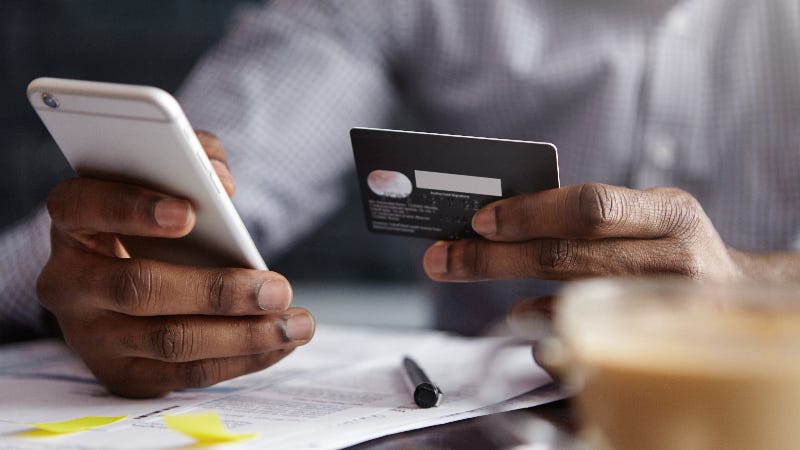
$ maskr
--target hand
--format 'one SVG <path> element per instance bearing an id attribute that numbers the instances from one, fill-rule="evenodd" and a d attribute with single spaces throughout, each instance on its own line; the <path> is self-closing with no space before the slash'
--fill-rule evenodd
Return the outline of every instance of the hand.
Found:
<path id="1" fill-rule="evenodd" d="M 695 198 L 683 191 L 671 188 L 641 190 L 598 184 L 583 184 L 509 198 L 489 204 L 476 213 L 472 220 L 472 227 L 485 238 L 436 243 L 427 250 L 423 263 L 427 274 L 436 281 L 467 281 L 493 279 L 530 278 L 569 280 L 594 276 L 611 276 L 657 274 L 675 274 L 697 279 L 727 280 L 743 276 L 733 251 L 726 246 Z"/>
<path id="2" fill-rule="evenodd" d="M 116 235 L 154 236 L 174 239 L 188 234 L 195 223 L 195 213 L 188 201 L 136 186 L 84 178 L 74 178 L 61 183 L 50 193 L 47 206 L 52 219 L 51 256 L 39 278 L 37 287 L 41 303 L 56 316 L 68 344 L 81 356 L 100 382 L 119 395 L 134 397 L 160 396 L 176 389 L 202 387 L 270 366 L 310 339 L 314 331 L 314 320 L 308 312 L 299 308 L 289 308 L 292 298 L 291 285 L 278 273 L 234 268 L 202 268 L 176 265 L 153 260 L 130 258 Z M 234 186 L 220 142 L 209 133 L 197 133 L 229 194 L 233 194 Z"/>

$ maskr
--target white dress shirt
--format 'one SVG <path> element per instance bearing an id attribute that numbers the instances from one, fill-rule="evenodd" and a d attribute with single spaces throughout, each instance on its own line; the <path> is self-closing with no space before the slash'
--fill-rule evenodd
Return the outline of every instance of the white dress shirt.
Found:
<path id="1" fill-rule="evenodd" d="M 342 202 L 342 177 L 352 176 L 353 161 L 347 134 L 352 126 L 393 127 L 399 110 L 420 131 L 554 142 L 558 146 L 562 184 L 600 182 L 633 187 L 676 186 L 693 193 L 728 244 L 745 251 L 797 250 L 800 236 L 800 3 L 796 0 L 359 0 L 319 1 L 284 0 L 240 10 L 224 40 L 199 63 L 179 95 L 193 126 L 214 131 L 225 145 L 238 188 L 235 203 L 268 260 L 308 232 Z M 539 293 L 519 282 L 437 286 L 502 310 L 513 297 Z M 6 263 L 27 270 L 41 265 L 47 252 L 45 239 L 25 237 L 25 230 L 13 230 L 0 241 Z M 31 276 L 4 269 L 0 275 L 3 304 L 35 303 Z M 29 228 L 35 237 L 42 227 Z"/>

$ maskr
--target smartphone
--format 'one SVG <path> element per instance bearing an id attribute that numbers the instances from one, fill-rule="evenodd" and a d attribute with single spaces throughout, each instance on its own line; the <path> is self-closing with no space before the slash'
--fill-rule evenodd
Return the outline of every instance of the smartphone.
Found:
<path id="1" fill-rule="evenodd" d="M 29 101 L 72 167 L 79 176 L 138 185 L 192 201 L 196 215 L 196 225 L 189 235 L 176 239 L 129 236 L 119 237 L 132 257 L 150 258 L 173 263 L 210 267 L 240 267 L 267 270 L 266 265 L 233 205 L 179 104 L 169 93 L 155 87 L 38 77 L 29 84 L 27 91 Z"/>

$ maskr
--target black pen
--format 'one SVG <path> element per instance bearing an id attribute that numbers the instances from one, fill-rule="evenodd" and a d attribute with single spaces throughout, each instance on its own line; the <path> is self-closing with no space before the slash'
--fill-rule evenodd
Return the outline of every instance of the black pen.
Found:
<path id="1" fill-rule="evenodd" d="M 441 401 L 443 393 L 427 376 L 415 361 L 406 355 L 403 359 L 404 370 L 408 382 L 413 392 L 413 397 L 416 404 L 422 408 L 428 408 L 437 406 Z"/>

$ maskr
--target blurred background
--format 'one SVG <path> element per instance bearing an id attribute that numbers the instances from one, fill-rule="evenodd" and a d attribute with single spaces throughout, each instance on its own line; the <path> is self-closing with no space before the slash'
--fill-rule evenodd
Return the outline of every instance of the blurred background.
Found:
<path id="1" fill-rule="evenodd" d="M 220 38 L 231 15 L 238 6 L 251 0 L 3 0 L 0 5 L 0 163 L 4 169 L 0 182 L 0 227 L 10 226 L 41 206 L 49 190 L 60 180 L 74 175 L 27 102 L 25 89 L 29 81 L 40 76 L 48 76 L 153 85 L 174 93 L 199 57 Z M 355 180 L 353 176 L 349 183 L 349 199 L 344 208 L 318 227 L 314 233 L 286 254 L 276 257 L 265 255 L 270 268 L 285 274 L 295 287 L 295 304 L 309 308 L 321 322 L 368 324 L 416 328 L 432 326 L 432 312 L 418 268 L 424 244 L 397 237 L 374 235 L 367 232 L 358 200 Z"/>

